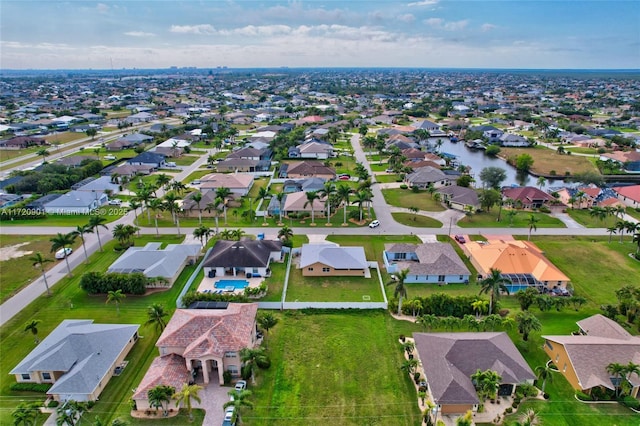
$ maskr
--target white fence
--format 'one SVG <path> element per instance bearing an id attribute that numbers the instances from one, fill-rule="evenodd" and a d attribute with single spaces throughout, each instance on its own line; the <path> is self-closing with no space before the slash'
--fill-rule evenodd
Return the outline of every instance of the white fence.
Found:
<path id="1" fill-rule="evenodd" d="M 387 302 L 258 302 L 258 307 L 261 309 L 284 310 L 315 309 L 387 309 L 388 305 Z"/>

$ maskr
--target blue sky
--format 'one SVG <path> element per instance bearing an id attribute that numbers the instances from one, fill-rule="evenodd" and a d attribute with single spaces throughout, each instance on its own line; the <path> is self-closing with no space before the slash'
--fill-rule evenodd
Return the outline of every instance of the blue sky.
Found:
<path id="1" fill-rule="evenodd" d="M 44 68 L 130 68 L 162 68 L 172 66 L 227 67 L 450 67 L 483 68 L 640 68 L 640 1 L 597 1 L 407 0 L 243 1 L 198 1 L 194 0 L 152 1 L 129 0 L 120 2 L 0 0 L 0 67 L 7 69 Z"/>

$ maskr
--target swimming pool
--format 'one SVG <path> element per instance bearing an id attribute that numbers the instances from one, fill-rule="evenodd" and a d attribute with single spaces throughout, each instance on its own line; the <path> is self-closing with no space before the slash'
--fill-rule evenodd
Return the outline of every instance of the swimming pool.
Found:
<path id="1" fill-rule="evenodd" d="M 248 286 L 249 286 L 249 282 L 245 280 L 220 280 L 213 285 L 217 289 L 226 289 L 232 287 L 236 290 L 242 290 Z"/>
<path id="2" fill-rule="evenodd" d="M 508 284 L 504 286 L 509 290 L 509 294 L 513 295 L 515 293 L 520 290 L 526 290 L 526 289 L 531 286 L 525 285 Z"/>

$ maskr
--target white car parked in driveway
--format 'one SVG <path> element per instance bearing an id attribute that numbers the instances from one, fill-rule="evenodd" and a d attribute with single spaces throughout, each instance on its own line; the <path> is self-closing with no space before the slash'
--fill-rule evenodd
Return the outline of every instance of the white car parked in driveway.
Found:
<path id="1" fill-rule="evenodd" d="M 67 248 L 63 248 L 59 250 L 55 253 L 55 258 L 59 260 L 63 259 L 67 256 L 71 254 L 73 251 L 73 249 L 68 247 Z"/>

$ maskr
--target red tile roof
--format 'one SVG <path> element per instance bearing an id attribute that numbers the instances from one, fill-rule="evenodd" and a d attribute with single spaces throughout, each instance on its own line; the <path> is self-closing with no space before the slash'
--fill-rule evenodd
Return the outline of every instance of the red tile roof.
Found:
<path id="1" fill-rule="evenodd" d="M 182 387 L 183 384 L 188 383 L 191 378 L 189 371 L 187 369 L 185 361 L 181 356 L 174 354 L 171 354 L 160 357 L 156 357 L 153 361 L 148 370 L 134 394 L 133 399 L 148 399 L 147 395 L 149 390 L 159 385 L 166 385 L 171 386 L 178 390 Z"/>
<path id="2" fill-rule="evenodd" d="M 633 186 L 618 187 L 614 187 L 613 190 L 619 194 L 623 196 L 633 200 L 640 203 L 640 185 L 631 185 Z"/>

